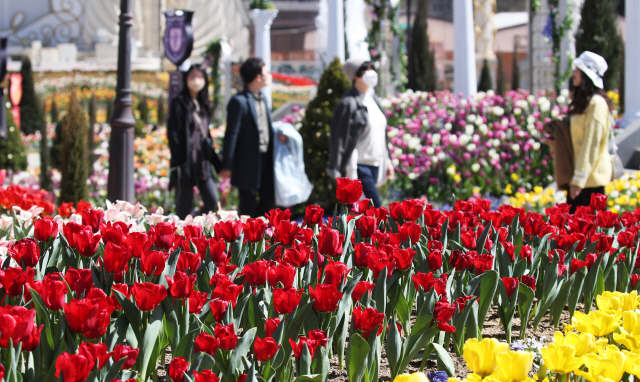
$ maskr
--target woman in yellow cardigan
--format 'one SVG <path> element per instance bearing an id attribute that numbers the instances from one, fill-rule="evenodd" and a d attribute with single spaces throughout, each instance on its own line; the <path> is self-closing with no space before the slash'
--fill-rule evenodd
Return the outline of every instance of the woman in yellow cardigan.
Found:
<path id="1" fill-rule="evenodd" d="M 608 67 L 604 58 L 594 53 L 585 51 L 574 62 L 573 78 L 574 92 L 569 112 L 571 116 L 571 138 L 574 151 L 574 160 L 575 168 L 568 197 L 568 202 L 571 206 L 571 213 L 575 212 L 577 206 L 589 206 L 592 194 L 604 194 L 604 187 L 612 180 L 612 162 L 608 149 L 611 124 L 611 103 L 604 90 L 602 76 Z"/>

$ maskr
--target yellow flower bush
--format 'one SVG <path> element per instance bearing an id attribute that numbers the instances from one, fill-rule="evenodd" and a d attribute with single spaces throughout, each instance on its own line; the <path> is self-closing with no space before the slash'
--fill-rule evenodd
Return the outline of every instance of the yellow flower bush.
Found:
<path id="1" fill-rule="evenodd" d="M 640 352 L 637 351 L 631 352 L 625 350 L 623 352 L 626 358 L 625 363 L 625 371 L 630 374 L 636 376 L 634 377 L 640 378 Z"/>
<path id="2" fill-rule="evenodd" d="M 623 312 L 622 317 L 623 323 L 619 333 L 614 333 L 613 338 L 615 342 L 626 347 L 628 349 L 634 351 L 640 351 L 640 327 L 639 323 L 640 319 L 640 314 L 636 312 Z"/>
<path id="3" fill-rule="evenodd" d="M 486 338 L 481 341 L 475 338 L 468 340 L 463 347 L 463 357 L 467 364 L 469 369 L 482 377 L 485 377 L 495 373 L 498 367 L 495 354 L 508 351 L 510 346 L 506 343 L 500 343 L 497 339 L 491 338 Z"/>
<path id="4" fill-rule="evenodd" d="M 597 337 L 601 337 L 609 334 L 615 331 L 620 325 L 620 321 L 621 313 L 608 314 L 601 311 L 593 311 L 588 314 L 585 314 L 581 312 L 575 312 L 572 322 L 576 330 L 586 333 L 589 333 Z"/>
<path id="5" fill-rule="evenodd" d="M 591 382 L 596 382 L 601 379 L 607 379 L 613 381 L 620 381 L 625 371 L 625 365 L 626 357 L 624 353 L 619 350 L 615 345 L 607 345 L 601 354 L 590 354 L 585 357 L 585 365 L 589 371 L 587 372 L 578 369 L 575 373 L 580 376 Z"/>
<path id="6" fill-rule="evenodd" d="M 490 382 L 511 382 L 532 381 L 528 376 L 535 357 L 533 353 L 521 351 L 510 351 L 509 351 L 496 354 L 496 360 L 498 365 L 498 369 L 496 373 L 486 378 L 485 381 Z"/>
<path id="7" fill-rule="evenodd" d="M 612 314 L 621 311 L 631 311 L 637 309 L 640 305 L 640 301 L 637 294 L 637 290 L 630 293 L 613 292 L 605 291 L 603 294 L 596 297 L 596 302 L 599 309 L 606 313 Z"/>
<path id="8" fill-rule="evenodd" d="M 417 373 L 409 374 L 402 374 L 397 376 L 394 380 L 394 382 L 429 382 L 429 381 L 425 374 L 421 372 L 415 372 Z"/>
<path id="9" fill-rule="evenodd" d="M 547 348 L 540 349 L 545 364 L 548 369 L 558 374 L 567 374 L 573 372 L 582 366 L 584 362 L 584 356 L 576 356 L 576 347 L 569 345 L 559 345 L 555 343 L 550 343 Z"/>

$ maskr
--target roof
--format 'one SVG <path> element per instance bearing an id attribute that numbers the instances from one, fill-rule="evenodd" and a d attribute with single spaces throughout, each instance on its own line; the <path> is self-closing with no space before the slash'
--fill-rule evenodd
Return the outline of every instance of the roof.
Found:
<path id="1" fill-rule="evenodd" d="M 495 15 L 496 27 L 499 30 L 523 25 L 528 24 L 529 18 L 528 12 L 502 12 Z"/>

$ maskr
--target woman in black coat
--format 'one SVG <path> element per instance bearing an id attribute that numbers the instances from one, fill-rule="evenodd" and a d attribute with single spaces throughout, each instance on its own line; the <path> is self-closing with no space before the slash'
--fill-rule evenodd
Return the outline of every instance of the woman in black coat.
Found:
<path id="1" fill-rule="evenodd" d="M 192 187 L 197 186 L 203 201 L 199 214 L 217 210 L 218 200 L 217 187 L 212 175 L 211 164 L 216 168 L 220 161 L 215 151 L 209 129 L 209 117 L 211 110 L 208 93 L 208 80 L 205 70 L 198 65 L 193 65 L 183 76 L 184 81 L 182 92 L 171 101 L 169 119 L 167 125 L 168 140 L 171 153 L 171 172 L 169 188 L 176 187 L 176 213 L 182 220 L 192 212 L 194 195 Z"/>

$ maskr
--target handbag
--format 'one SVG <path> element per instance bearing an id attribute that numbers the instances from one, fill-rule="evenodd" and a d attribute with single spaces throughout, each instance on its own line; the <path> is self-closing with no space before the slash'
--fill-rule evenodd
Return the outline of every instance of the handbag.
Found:
<path id="1" fill-rule="evenodd" d="M 612 181 L 620 178 L 625 174 L 624 166 L 621 159 L 617 153 L 618 147 L 615 141 L 615 137 L 613 131 L 614 121 L 611 117 L 610 128 L 610 145 L 611 143 L 610 153 L 612 164 Z"/>

